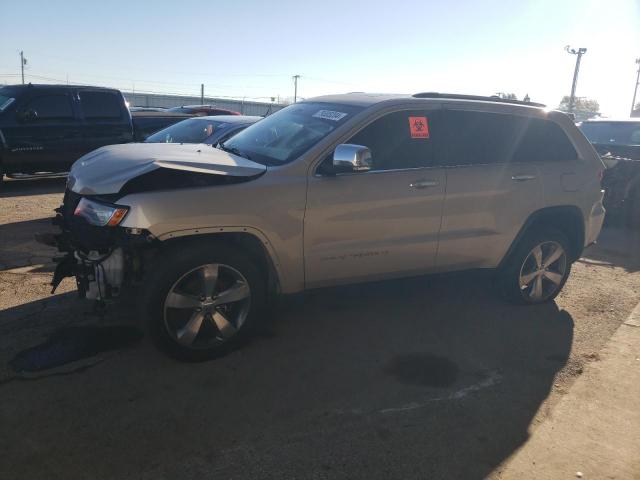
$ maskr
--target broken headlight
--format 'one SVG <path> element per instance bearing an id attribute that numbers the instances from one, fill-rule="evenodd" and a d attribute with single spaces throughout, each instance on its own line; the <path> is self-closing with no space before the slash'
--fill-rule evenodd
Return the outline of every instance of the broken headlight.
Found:
<path id="1" fill-rule="evenodd" d="M 86 198 L 82 198 L 74 211 L 74 215 L 82 218 L 92 225 L 99 226 L 106 226 L 115 227 L 121 222 L 128 212 L 129 207 L 118 205 L 114 205 L 97 202 Z"/>

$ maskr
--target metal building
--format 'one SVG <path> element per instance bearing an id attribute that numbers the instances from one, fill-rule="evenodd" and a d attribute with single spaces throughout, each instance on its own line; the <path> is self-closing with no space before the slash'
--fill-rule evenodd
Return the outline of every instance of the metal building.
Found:
<path id="1" fill-rule="evenodd" d="M 130 106 L 153 107 L 160 107 L 167 108 L 176 107 L 184 105 L 198 105 L 202 103 L 200 96 L 189 96 L 141 93 L 122 91 Z M 248 115 L 265 116 L 281 109 L 286 105 L 271 103 L 230 99 L 225 99 L 209 97 L 204 97 L 204 104 L 210 105 L 214 105 L 219 108 L 237 111 L 244 115 Z"/>

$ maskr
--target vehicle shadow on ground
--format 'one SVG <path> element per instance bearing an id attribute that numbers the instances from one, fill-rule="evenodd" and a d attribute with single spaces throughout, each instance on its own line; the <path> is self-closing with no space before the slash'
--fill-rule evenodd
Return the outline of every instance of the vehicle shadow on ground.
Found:
<path id="1" fill-rule="evenodd" d="M 583 257 L 579 261 L 586 264 L 610 265 L 623 268 L 630 273 L 640 271 L 640 230 L 617 226 L 607 226 L 600 233 L 597 243 L 585 250 Z"/>
<path id="2" fill-rule="evenodd" d="M 0 186 L 0 198 L 5 198 L 18 196 L 35 195 L 58 193 L 64 193 L 66 181 L 66 176 L 60 176 L 49 178 L 38 178 L 26 180 L 11 180 L 5 179 Z"/>
<path id="3" fill-rule="evenodd" d="M 493 296 L 490 278 L 482 272 L 433 278 L 419 278 L 314 291 L 295 299 L 286 301 L 279 307 L 273 335 L 255 338 L 242 348 L 218 360 L 199 364 L 178 363 L 158 353 L 146 342 L 80 374 L 25 382 L 13 381 L 0 387 L 4 452 L 0 454 L 1 476 L 8 478 L 231 478 L 484 478 L 526 441 L 530 423 L 552 387 L 556 373 L 567 363 L 573 338 L 573 320 L 566 311 L 559 311 L 554 303 L 532 307 L 511 306 Z M 132 311 L 110 311 L 108 321 L 118 323 L 135 321 Z"/>
<path id="4" fill-rule="evenodd" d="M 39 233 L 58 233 L 58 231 L 52 223 L 51 218 L 37 219 L 4 224 L 0 224 L 0 271 L 18 267 L 40 264 L 51 264 L 54 256 L 58 254 L 56 248 L 38 243 L 35 239 L 35 235 Z"/>

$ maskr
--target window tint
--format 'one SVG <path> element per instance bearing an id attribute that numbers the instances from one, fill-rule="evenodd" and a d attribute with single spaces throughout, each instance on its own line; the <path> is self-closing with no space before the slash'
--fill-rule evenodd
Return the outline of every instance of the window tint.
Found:
<path id="1" fill-rule="evenodd" d="M 31 110 L 37 113 L 37 119 L 63 118 L 73 118 L 73 110 L 69 98 L 65 95 L 47 95 L 34 98 L 29 103 L 26 108 L 26 110 Z"/>
<path id="2" fill-rule="evenodd" d="M 561 128 L 553 122 L 528 117 L 472 111 L 450 110 L 444 113 L 446 120 L 446 164 L 454 165 L 504 163 L 513 161 L 522 162 L 562 161 L 575 160 L 577 155 L 573 146 Z"/>
<path id="3" fill-rule="evenodd" d="M 107 92 L 98 92 L 82 91 L 79 96 L 82 108 L 85 118 L 90 119 L 98 119 L 102 118 L 106 119 L 113 118 L 120 118 L 121 114 L 121 103 L 119 98 L 115 94 Z"/>
<path id="4" fill-rule="evenodd" d="M 514 155 L 513 160 L 519 162 L 541 162 L 548 161 L 552 162 L 576 160 L 578 157 L 575 149 L 560 126 L 550 121 L 530 118 L 523 118 L 524 128 L 524 133 L 518 145 L 518 147 Z"/>
<path id="5" fill-rule="evenodd" d="M 373 166 L 371 170 L 385 170 L 424 167 L 435 163 L 436 150 L 434 144 L 434 138 L 438 137 L 440 130 L 440 112 L 432 111 L 403 111 L 392 113 L 379 118 L 352 137 L 347 143 L 366 146 L 371 150 Z"/>

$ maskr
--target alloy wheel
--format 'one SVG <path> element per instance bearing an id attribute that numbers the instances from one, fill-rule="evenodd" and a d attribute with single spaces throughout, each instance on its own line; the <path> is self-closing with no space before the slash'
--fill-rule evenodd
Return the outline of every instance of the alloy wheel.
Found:
<path id="1" fill-rule="evenodd" d="M 222 264 L 206 264 L 189 271 L 177 280 L 168 292 L 164 302 L 164 324 L 170 336 L 181 346 L 193 349 L 207 349 L 228 341 L 236 335 L 244 323 L 249 312 L 251 300 L 251 291 L 248 281 L 239 271 L 228 265 Z"/>
<path id="2" fill-rule="evenodd" d="M 519 279 L 519 285 L 522 295 L 528 300 L 534 302 L 541 302 L 553 296 L 561 287 L 567 271 L 567 257 L 566 252 L 562 245 L 555 241 L 547 241 L 536 245 L 529 253 L 525 259 L 520 270 Z"/>

